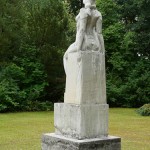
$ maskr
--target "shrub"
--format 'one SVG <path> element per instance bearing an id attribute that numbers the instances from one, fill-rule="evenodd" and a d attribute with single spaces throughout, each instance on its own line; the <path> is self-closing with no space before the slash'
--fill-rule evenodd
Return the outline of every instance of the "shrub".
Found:
<path id="1" fill-rule="evenodd" d="M 146 104 L 144 105 L 137 110 L 137 113 L 143 116 L 150 116 L 150 104 Z"/>
<path id="2" fill-rule="evenodd" d="M 9 63 L 6 65 L 2 67 L 0 65 L 0 112 L 19 111 L 26 111 L 31 110 L 29 111 L 44 110 L 50 110 L 51 108 L 51 104 L 47 102 L 45 102 L 45 88 L 48 84 L 46 80 L 47 75 L 44 70 L 44 66 L 43 65 L 37 57 L 38 49 L 35 48 L 27 45 L 23 45 L 20 49 L 21 53 L 19 57 L 14 57 L 14 61 L 13 63 Z"/>
<path id="3" fill-rule="evenodd" d="M 44 102 L 36 101 L 27 101 L 27 104 L 24 108 L 25 111 L 50 111 L 54 110 L 54 106 L 52 102 L 48 101 Z"/>

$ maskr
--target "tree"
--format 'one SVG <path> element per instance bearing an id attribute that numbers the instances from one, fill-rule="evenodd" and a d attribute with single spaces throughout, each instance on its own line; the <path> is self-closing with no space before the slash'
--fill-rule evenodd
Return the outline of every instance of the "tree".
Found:
<path id="1" fill-rule="evenodd" d="M 135 0 L 133 1 L 129 0 L 125 1 L 124 0 L 112 1 L 106 1 L 100 0 L 96 3 L 98 3 L 98 8 L 102 11 L 104 23 L 104 36 L 106 48 L 106 52 L 107 80 L 107 89 L 108 101 L 111 106 L 119 106 L 134 107 L 138 107 L 144 104 L 150 102 L 148 97 L 150 88 L 150 84 L 145 84 L 150 80 L 148 75 L 150 70 L 149 63 L 149 38 L 147 38 L 149 35 L 149 20 L 148 14 L 149 10 L 149 1 L 145 2 L 146 1 L 140 1 Z M 141 43 L 142 39 L 144 41 Z"/>
<path id="2" fill-rule="evenodd" d="M 23 20 L 22 11 L 20 3 L 20 1 L 16 0 L 0 0 L 0 37 L 0 67 L 4 62 L 6 63 L 12 60 L 14 55 L 17 55 L 18 51 L 21 41 L 23 33 L 22 34 Z"/>
<path id="3" fill-rule="evenodd" d="M 83 0 L 67 0 L 67 1 L 70 5 L 70 11 L 75 15 L 77 15 L 79 12 L 80 8 L 84 7 L 83 6 Z"/>
<path id="4" fill-rule="evenodd" d="M 0 112 L 13 111 L 25 111 L 38 110 L 42 110 L 43 108 L 43 100 L 49 105 L 44 109 L 48 109 L 50 102 L 48 104 L 43 98 L 45 95 L 45 86 L 49 84 L 47 83 L 46 78 L 46 74 L 44 70 L 44 67 L 38 59 L 36 58 L 38 50 L 33 47 L 25 45 L 20 46 L 20 51 L 23 55 L 18 57 L 15 56 L 12 62 L 2 67 L 0 74 Z"/>
<path id="5" fill-rule="evenodd" d="M 25 0 L 21 1 L 15 0 L 1 0 L 0 29 L 0 111 L 31 110 L 47 109 L 46 105 L 52 105 L 46 101 L 48 100 L 53 102 L 63 100 L 64 87 L 65 83 L 65 77 L 62 60 L 64 53 L 70 44 L 75 38 L 75 16 L 83 5 L 82 0 L 42 0 Z M 105 41 L 106 53 L 107 88 L 107 96 L 110 106 L 138 107 L 139 106 L 149 102 L 150 80 L 149 47 L 150 49 L 150 19 L 149 14 L 150 0 L 125 0 L 118 0 L 114 1 L 110 0 L 97 0 L 97 8 L 102 13 L 103 19 L 103 33 Z M 29 106 L 28 108 L 24 106 Z"/>
<path id="6" fill-rule="evenodd" d="M 0 72 L 0 85 L 1 83 L 0 92 L 0 111 L 32 110 L 37 110 L 44 107 L 47 110 L 47 99 L 54 99 L 50 101 L 58 100 L 62 97 L 64 89 L 64 75 L 62 59 L 63 54 L 71 40 L 68 36 L 68 34 L 71 34 L 73 29 L 70 28 L 70 26 L 74 28 L 73 26 L 71 15 L 67 13 L 67 4 L 60 0 L 59 1 L 47 0 L 42 1 L 40 0 L 15 1 L 3 0 L 1 7 L 3 8 L 1 20 L 1 33 L 2 43 L 0 43 L 2 47 L 0 50 L 2 55 L 1 56 L 5 62 L 1 65 Z M 11 37 L 9 34 L 10 31 Z"/>
<path id="7" fill-rule="evenodd" d="M 63 99 L 62 97 L 64 89 L 65 78 L 63 77 L 65 76 L 63 67 L 63 63 L 62 61 L 63 55 L 72 39 L 67 35 L 71 35 L 74 29 L 74 26 L 72 22 L 72 16 L 67 11 L 68 7 L 67 3 L 60 0 L 56 1 L 52 0 L 43 0 L 45 1 L 37 0 L 33 0 L 31 1 L 27 1 L 24 5 L 24 6 L 26 10 L 26 33 L 27 37 L 26 42 L 35 45 L 39 50 L 39 57 L 41 61 L 44 65 L 47 75 L 47 81 L 49 82 L 49 86 L 47 89 L 47 98 L 49 99 L 53 99 L 56 101 Z"/>

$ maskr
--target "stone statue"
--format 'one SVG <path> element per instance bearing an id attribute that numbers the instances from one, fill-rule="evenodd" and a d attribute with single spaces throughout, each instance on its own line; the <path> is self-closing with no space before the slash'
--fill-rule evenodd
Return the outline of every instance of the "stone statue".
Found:
<path id="1" fill-rule="evenodd" d="M 102 16 L 101 14 L 96 8 L 95 0 L 84 0 L 83 3 L 86 4 L 84 8 L 80 9 L 80 13 L 78 14 L 76 18 L 77 26 L 77 31 L 76 38 L 75 42 L 71 45 L 70 46 L 64 55 L 64 66 L 66 74 L 66 83 L 65 102 L 72 103 L 78 103 L 76 104 L 82 103 L 86 98 L 86 102 L 91 101 L 92 98 L 95 103 L 105 102 L 105 93 L 106 95 L 105 88 L 105 56 L 104 51 L 105 53 L 104 42 L 102 32 Z M 86 67 L 89 71 L 83 71 Z M 89 92 L 89 95 L 84 95 Z M 99 88 L 99 92 L 97 91 Z"/>
<path id="2" fill-rule="evenodd" d="M 65 72 L 66 70 L 65 62 L 68 56 L 68 53 L 83 51 L 99 51 L 103 53 L 105 50 L 104 46 L 104 42 L 102 34 L 102 16 L 100 12 L 96 9 L 95 0 L 83 0 L 84 5 L 85 3 L 85 8 L 82 8 L 76 18 L 77 26 L 77 28 L 76 41 L 69 47 L 64 56 L 64 62 Z"/>
<path id="3" fill-rule="evenodd" d="M 48 134 L 44 134 L 42 138 L 42 150 L 107 150 L 121 150 L 121 139 L 117 137 L 108 136 L 108 113 L 109 107 L 106 101 L 106 90 L 105 67 L 105 53 L 104 42 L 102 34 L 102 16 L 100 12 L 96 9 L 95 0 L 83 0 L 85 7 L 80 10 L 79 14 L 76 18 L 77 24 L 77 30 L 76 39 L 74 43 L 70 46 L 64 55 L 64 66 L 66 74 L 66 85 L 64 97 L 64 103 L 55 103 L 54 108 L 54 119 L 55 133 Z"/>

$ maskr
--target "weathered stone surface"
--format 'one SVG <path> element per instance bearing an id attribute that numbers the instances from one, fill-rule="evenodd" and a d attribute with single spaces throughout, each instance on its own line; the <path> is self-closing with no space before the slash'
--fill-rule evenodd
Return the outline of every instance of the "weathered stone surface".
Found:
<path id="1" fill-rule="evenodd" d="M 121 150 L 121 139 L 119 137 L 109 136 L 106 138 L 99 138 L 82 140 L 78 140 L 67 138 L 52 133 L 50 134 L 44 134 L 42 138 L 42 150 Z"/>
<path id="2" fill-rule="evenodd" d="M 95 0 L 86 0 L 82 2 L 85 4 L 85 7 L 80 9 L 80 11 L 76 18 L 77 24 L 77 30 L 76 39 L 74 43 L 70 45 L 70 46 L 67 50 L 64 55 L 64 67 L 66 74 L 66 85 L 64 97 L 64 102 L 66 103 L 81 104 L 106 104 L 106 90 L 105 67 L 105 53 L 104 42 L 102 32 L 102 16 L 101 14 L 96 8 Z"/>
<path id="3" fill-rule="evenodd" d="M 102 137 L 106 137 L 108 134 L 108 105 L 106 104 L 100 105 L 102 104 L 92 105 L 93 104 L 87 105 L 80 105 L 70 104 L 60 103 L 56 103 L 54 109 L 54 117 L 55 133 L 61 135 L 63 135 L 67 137 L 70 137 L 78 139 L 84 139 Z"/>
<path id="4" fill-rule="evenodd" d="M 66 79 L 66 87 L 64 97 L 64 101 L 65 103 L 82 104 L 106 104 L 106 97 L 105 68 L 105 54 L 98 51 L 94 52 L 92 51 L 83 51 L 79 52 L 69 53 L 68 56 L 66 65 L 67 69 L 66 70 L 67 74 Z M 80 57 L 80 62 L 78 62 L 78 57 Z"/>

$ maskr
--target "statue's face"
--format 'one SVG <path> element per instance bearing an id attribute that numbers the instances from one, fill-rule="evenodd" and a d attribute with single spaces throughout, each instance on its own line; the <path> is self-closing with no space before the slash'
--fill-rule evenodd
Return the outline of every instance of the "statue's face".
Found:
<path id="1" fill-rule="evenodd" d="M 89 3 L 93 5 L 94 3 L 95 5 L 95 0 L 83 0 L 83 3 L 86 4 L 88 3 L 89 5 Z"/>

